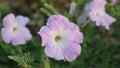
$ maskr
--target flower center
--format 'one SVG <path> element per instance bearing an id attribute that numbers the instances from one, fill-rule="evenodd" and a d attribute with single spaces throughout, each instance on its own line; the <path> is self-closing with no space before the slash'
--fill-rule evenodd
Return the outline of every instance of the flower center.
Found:
<path id="1" fill-rule="evenodd" d="M 14 27 L 13 30 L 13 32 L 17 32 L 18 28 L 17 30 L 17 27 Z"/>
<path id="2" fill-rule="evenodd" d="M 58 42 L 62 39 L 61 38 L 60 36 L 56 36 L 55 39 L 56 42 Z"/>
<path id="3" fill-rule="evenodd" d="M 98 17 L 102 17 L 102 11 L 98 10 L 97 9 L 96 14 Z"/>
<path id="4" fill-rule="evenodd" d="M 99 11 L 97 11 L 96 14 L 99 18 L 101 15 Z"/>

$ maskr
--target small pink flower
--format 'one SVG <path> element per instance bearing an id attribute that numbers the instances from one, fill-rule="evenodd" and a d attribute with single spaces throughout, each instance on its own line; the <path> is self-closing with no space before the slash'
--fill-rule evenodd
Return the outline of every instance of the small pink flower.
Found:
<path id="1" fill-rule="evenodd" d="M 42 45 L 45 46 L 45 51 L 46 55 L 57 60 L 66 60 L 70 62 L 74 61 L 77 57 L 78 56 L 80 55 L 81 51 L 81 46 L 78 44 L 83 42 L 83 34 L 79 31 L 79 27 L 75 24 L 71 22 L 65 17 L 61 15 L 54 15 L 50 17 L 47 22 L 47 26 L 43 26 L 38 33 L 42 38 Z"/>
<path id="2" fill-rule="evenodd" d="M 105 12 L 105 8 L 106 0 L 93 0 L 90 4 L 90 9 L 89 16 L 92 21 L 96 22 L 96 25 L 99 26 L 103 26 L 108 30 L 109 30 L 109 26 L 114 22 L 117 20 Z"/>
<path id="3" fill-rule="evenodd" d="M 24 43 L 32 38 L 32 34 L 31 36 L 30 32 L 26 26 L 26 24 L 30 23 L 29 22 L 29 18 L 21 16 L 22 15 L 19 15 L 15 18 L 14 14 L 10 13 L 12 14 L 8 14 L 8 15 L 4 17 L 3 22 L 3 26 L 5 26 L 1 29 L 2 37 L 4 41 L 4 42 L 8 43 L 12 43 L 13 45 L 26 44 Z"/>

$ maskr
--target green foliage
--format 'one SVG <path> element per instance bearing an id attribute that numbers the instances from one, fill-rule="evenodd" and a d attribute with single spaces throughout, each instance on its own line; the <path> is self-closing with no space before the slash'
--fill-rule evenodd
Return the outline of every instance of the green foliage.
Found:
<path id="1" fill-rule="evenodd" d="M 30 53 L 25 53 L 25 54 L 18 56 L 8 56 L 8 58 L 15 61 L 19 63 L 19 65 L 25 68 L 33 68 L 31 64 L 32 63 L 34 59 L 32 59 Z"/>
<path id="2" fill-rule="evenodd" d="M 53 59 L 46 57 L 45 53 L 44 52 L 44 47 L 41 46 L 41 41 L 40 37 L 36 34 L 39 30 L 41 27 L 42 26 L 29 25 L 32 35 L 33 33 L 33 38 L 25 44 L 24 45 L 14 46 L 13 45 L 4 43 L 1 37 L 1 32 L 0 35 L 0 68 L 51 68 L 49 67 L 54 68 L 120 68 L 120 56 L 119 58 L 120 48 L 120 30 L 119 32 L 120 24 L 120 1 L 118 0 L 117 4 L 113 6 L 109 2 L 106 6 L 106 12 L 117 19 L 117 21 L 111 25 L 110 30 L 111 31 L 107 31 L 102 27 L 96 27 L 95 23 L 89 20 L 88 19 L 88 23 L 83 25 L 81 24 L 78 25 L 80 29 L 84 34 L 84 41 L 81 45 L 82 49 L 81 51 L 81 55 L 73 62 L 70 63 L 62 60 L 63 61 L 57 61 Z M 39 8 L 42 8 L 35 12 L 38 12 L 42 14 L 41 16 L 45 15 L 48 16 L 59 13 L 69 18 L 71 22 L 77 23 L 76 18 L 85 10 L 83 10 L 85 3 L 89 2 L 91 0 L 73 0 L 69 1 L 65 0 L 66 1 L 62 0 L 59 1 L 70 2 L 75 1 L 77 4 L 77 9 L 76 13 L 74 17 L 69 14 L 69 6 L 67 7 L 68 9 L 64 9 L 64 6 L 60 5 L 62 6 L 64 10 L 62 10 L 56 6 L 54 6 L 54 3 L 52 3 L 54 0 L 37 0 L 38 2 L 42 7 Z M 0 4 L 0 12 L 2 13 L 2 17 L 11 11 L 7 5 Z M 39 17 L 40 21 L 43 19 L 45 21 L 40 22 L 42 25 L 43 26 L 47 20 L 48 17 Z M 30 17 L 33 20 L 31 21 L 36 21 L 34 18 Z M 34 11 L 30 16 L 33 16 Z M 2 24 L 0 24 L 0 27 L 2 27 Z M 30 13 L 32 11 L 31 9 Z M 29 6 L 28 4 L 27 6 Z M 20 9 L 19 7 L 18 9 Z M 41 9 L 41 13 L 40 11 Z M 37 29 L 38 27 L 39 29 Z M 58 0 L 55 0 L 56 1 Z"/>
<path id="3" fill-rule="evenodd" d="M 7 14 L 10 10 L 8 5 L 0 4 L 0 11 L 3 15 Z"/>

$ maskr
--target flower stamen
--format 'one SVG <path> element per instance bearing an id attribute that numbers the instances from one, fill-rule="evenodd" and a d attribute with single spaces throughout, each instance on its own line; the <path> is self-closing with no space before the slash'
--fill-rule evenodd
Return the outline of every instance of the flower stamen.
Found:
<path id="1" fill-rule="evenodd" d="M 55 39 L 56 43 L 57 42 L 61 40 L 61 37 L 60 36 L 56 36 Z"/>
<path id="2" fill-rule="evenodd" d="M 17 32 L 18 28 L 17 30 L 17 27 L 14 27 L 13 30 L 13 32 Z"/>

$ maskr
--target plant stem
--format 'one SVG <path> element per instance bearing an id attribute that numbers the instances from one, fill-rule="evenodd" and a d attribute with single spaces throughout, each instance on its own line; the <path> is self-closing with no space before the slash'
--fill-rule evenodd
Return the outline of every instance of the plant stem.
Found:
<path id="1" fill-rule="evenodd" d="M 53 13 L 55 14 L 59 14 L 58 13 L 55 9 L 55 8 L 50 5 L 49 6 L 46 2 L 44 5 L 44 6 Z"/>
<path id="2" fill-rule="evenodd" d="M 87 25 L 88 25 L 91 20 L 89 19 L 86 23 L 82 25 L 82 29 L 83 28 Z"/>
<path id="3" fill-rule="evenodd" d="M 41 12 L 42 12 L 48 16 L 51 16 L 52 14 L 50 12 L 43 8 L 40 8 Z"/>
<path id="4" fill-rule="evenodd" d="M 47 55 L 44 63 L 44 68 L 50 68 L 49 57 L 48 59 Z"/>

